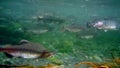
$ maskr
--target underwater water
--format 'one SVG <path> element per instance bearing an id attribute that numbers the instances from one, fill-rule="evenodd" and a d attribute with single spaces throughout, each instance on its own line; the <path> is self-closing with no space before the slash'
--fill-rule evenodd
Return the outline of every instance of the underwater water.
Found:
<path id="1" fill-rule="evenodd" d="M 67 68 L 74 68 L 75 63 L 84 62 L 92 62 L 101 63 L 108 62 L 115 58 L 119 58 L 120 56 L 120 29 L 115 30 L 111 28 L 106 31 L 103 31 L 107 29 L 96 29 L 95 27 L 90 28 L 85 25 L 89 22 L 93 22 L 94 24 L 94 20 L 103 20 L 107 18 L 109 20 L 114 20 L 116 24 L 117 22 L 117 27 L 120 28 L 120 8 L 119 0 L 1 0 L 0 3 L 0 44 L 3 48 L 6 44 L 13 44 L 13 45 L 17 43 L 21 40 L 24 39 L 29 40 L 29 41 L 38 43 L 43 44 L 43 46 L 50 50 L 50 51 L 55 52 L 55 55 L 46 59 L 32 59 L 16 58 L 18 57 L 12 58 L 8 58 L 5 54 L 1 52 L 0 55 L 0 64 L 17 65 L 28 65 L 37 66 L 49 64 L 54 64 L 63 65 Z M 83 68 L 88 68 L 86 67 L 80 67 Z"/>

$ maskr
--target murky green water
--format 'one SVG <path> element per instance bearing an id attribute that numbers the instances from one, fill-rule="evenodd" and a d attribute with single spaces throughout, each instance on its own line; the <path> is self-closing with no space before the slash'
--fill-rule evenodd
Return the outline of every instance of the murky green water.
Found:
<path id="1" fill-rule="evenodd" d="M 2 53 L 0 53 L 0 64 L 11 64 L 28 65 L 26 64 L 33 65 L 42 65 L 50 63 L 62 64 L 68 66 L 70 67 L 68 68 L 73 68 L 72 65 L 79 62 L 84 61 L 101 62 L 105 62 L 111 59 L 113 59 L 112 55 L 114 55 L 114 57 L 119 57 L 120 51 L 120 30 L 112 30 L 105 32 L 103 31 L 105 30 L 100 30 L 90 29 L 86 27 L 86 23 L 92 21 L 96 19 L 103 19 L 105 18 L 117 20 L 120 25 L 120 8 L 119 0 L 1 0 L 0 3 L 0 31 L 1 29 L 0 36 L 1 40 L 0 41 L 2 47 L 6 44 L 16 43 L 22 39 L 26 39 L 31 41 L 34 42 L 40 43 L 42 44 L 51 51 L 55 52 L 55 53 L 54 57 L 46 59 L 40 59 L 36 60 L 32 59 L 10 58 L 8 58 Z M 81 28 L 75 28 L 78 26 L 72 27 L 65 27 L 73 24 L 77 24 Z M 85 29 L 86 31 L 83 30 Z"/>

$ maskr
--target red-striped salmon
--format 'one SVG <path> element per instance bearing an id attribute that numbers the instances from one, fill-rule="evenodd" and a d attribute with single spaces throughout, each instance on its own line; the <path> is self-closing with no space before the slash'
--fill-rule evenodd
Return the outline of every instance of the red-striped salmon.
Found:
<path id="1" fill-rule="evenodd" d="M 17 57 L 28 58 L 46 58 L 52 55 L 54 53 L 47 51 L 47 49 L 46 48 L 39 44 L 30 42 L 23 41 L 21 42 L 17 45 L 12 46 L 14 45 L 11 46 L 11 45 L 3 47 L 0 47 L 0 52 L 4 52 L 8 54 L 9 55 Z"/>

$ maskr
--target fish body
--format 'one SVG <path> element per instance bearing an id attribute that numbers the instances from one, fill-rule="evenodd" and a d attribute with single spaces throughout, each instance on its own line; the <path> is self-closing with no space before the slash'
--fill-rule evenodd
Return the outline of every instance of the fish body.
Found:
<path id="1" fill-rule="evenodd" d="M 29 30 L 27 31 L 35 34 L 42 34 L 48 32 L 48 29 L 38 29 L 40 30 L 36 29 L 34 30 Z"/>
<path id="2" fill-rule="evenodd" d="M 30 43 L 24 43 L 26 42 L 23 43 L 22 41 L 23 44 L 12 46 L 0 47 L 0 52 L 4 52 L 8 54 L 9 55 L 16 57 L 29 58 L 46 58 L 52 55 L 52 53 L 46 50 L 43 46 L 36 44 L 33 45 L 33 44 L 29 42 Z"/>
<path id="3" fill-rule="evenodd" d="M 117 21 L 106 19 L 102 20 L 98 20 L 92 23 L 87 24 L 87 26 L 95 28 L 99 30 L 104 30 L 105 32 L 109 30 L 118 30 L 120 27 L 120 25 Z"/>
<path id="4" fill-rule="evenodd" d="M 61 17 L 53 15 L 48 15 L 50 14 L 46 15 L 41 15 L 33 17 L 33 20 L 34 18 L 36 22 L 37 21 L 45 24 L 46 23 L 50 23 L 48 24 L 53 23 L 56 24 L 54 23 L 59 24 L 60 24 L 66 21 L 64 20 L 66 19 L 62 19 Z"/>
<path id="5" fill-rule="evenodd" d="M 44 51 L 42 52 L 35 51 L 27 49 L 13 48 L 0 48 L 0 51 L 5 52 L 11 55 L 12 56 L 26 58 L 40 58 L 38 57 L 43 58 L 48 57 L 46 56 L 41 56 L 44 55 L 45 52 Z M 47 52 L 46 51 L 46 53 L 47 53 Z"/>
<path id="6" fill-rule="evenodd" d="M 62 30 L 64 33 L 64 31 L 73 32 L 80 32 L 84 30 L 85 30 L 85 28 L 79 24 L 72 24 L 70 25 L 64 26 Z"/>

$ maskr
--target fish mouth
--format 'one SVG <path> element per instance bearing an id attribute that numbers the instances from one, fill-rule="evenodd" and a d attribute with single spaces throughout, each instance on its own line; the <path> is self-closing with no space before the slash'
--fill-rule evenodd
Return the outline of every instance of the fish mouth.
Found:
<path id="1" fill-rule="evenodd" d="M 41 58 L 45 58 L 53 56 L 55 54 L 52 52 L 43 52 L 40 57 Z"/>

